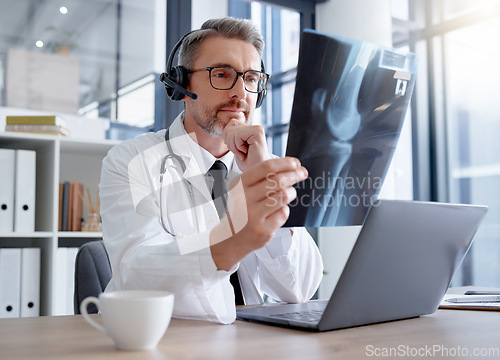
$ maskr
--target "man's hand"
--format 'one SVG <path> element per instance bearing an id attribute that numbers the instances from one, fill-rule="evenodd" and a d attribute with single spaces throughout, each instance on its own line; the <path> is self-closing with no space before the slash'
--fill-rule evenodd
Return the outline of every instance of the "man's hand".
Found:
<path id="1" fill-rule="evenodd" d="M 235 154 L 237 164 L 240 169 L 244 172 L 270 158 L 264 131 L 260 125 L 248 125 L 237 119 L 231 119 L 229 123 L 225 127 L 223 133 L 223 138 L 225 143 L 229 150 Z"/>
<path id="2" fill-rule="evenodd" d="M 294 184 L 307 178 L 307 170 L 301 166 L 298 159 L 289 157 L 272 159 L 265 161 L 260 165 L 252 168 L 240 176 L 237 183 L 233 185 L 228 197 L 228 215 L 222 220 L 220 225 L 213 229 L 211 236 L 211 250 L 214 261 L 219 269 L 229 270 L 249 253 L 266 245 L 275 233 L 286 221 L 289 215 L 288 204 L 296 198 L 296 191 L 293 187 Z M 232 226 L 231 231 L 227 230 Z"/>

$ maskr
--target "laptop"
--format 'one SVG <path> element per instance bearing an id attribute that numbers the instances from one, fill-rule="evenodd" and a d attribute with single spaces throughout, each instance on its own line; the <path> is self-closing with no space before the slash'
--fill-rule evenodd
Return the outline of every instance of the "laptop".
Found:
<path id="1" fill-rule="evenodd" d="M 474 236 L 487 211 L 487 207 L 430 202 L 387 200 L 377 200 L 370 209 L 346 264 L 329 300 L 325 301 L 314 301 L 298 304 L 268 304 L 237 309 L 237 317 L 240 319 L 314 331 L 326 331 L 416 317 L 435 312 L 448 288 L 455 270 L 459 267 L 471 244 Z"/>

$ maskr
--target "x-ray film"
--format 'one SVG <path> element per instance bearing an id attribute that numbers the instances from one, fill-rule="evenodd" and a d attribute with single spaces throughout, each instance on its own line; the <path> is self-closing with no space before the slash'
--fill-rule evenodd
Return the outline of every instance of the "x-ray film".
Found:
<path id="1" fill-rule="evenodd" d="M 295 92 L 287 144 L 286 155 L 298 157 L 309 173 L 308 179 L 296 185 L 297 197 L 290 205 L 290 216 L 285 226 L 302 226 L 315 227 L 361 225 L 370 207 L 377 199 L 395 150 L 414 87 L 417 68 L 417 55 L 365 42 L 321 33 L 311 30 L 304 30 L 301 40 Z"/>

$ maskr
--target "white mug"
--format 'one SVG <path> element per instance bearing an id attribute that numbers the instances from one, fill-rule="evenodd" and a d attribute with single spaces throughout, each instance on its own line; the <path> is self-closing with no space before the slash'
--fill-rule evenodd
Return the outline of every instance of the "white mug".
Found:
<path id="1" fill-rule="evenodd" d="M 143 350 L 155 348 L 167 329 L 171 319 L 174 301 L 174 293 L 162 291 L 150 291 L 133 290 L 127 291 L 104 292 L 97 297 L 88 297 L 83 300 L 80 306 L 80 311 L 86 321 L 111 337 L 119 349 L 128 350 Z M 88 315 L 87 307 L 91 302 L 95 304 L 101 314 L 103 326 Z"/>

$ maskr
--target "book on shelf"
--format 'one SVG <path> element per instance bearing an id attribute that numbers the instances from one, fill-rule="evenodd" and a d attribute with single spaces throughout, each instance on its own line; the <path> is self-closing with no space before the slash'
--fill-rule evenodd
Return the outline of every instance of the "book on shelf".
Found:
<path id="1" fill-rule="evenodd" d="M 64 187 L 64 183 L 59 183 L 59 198 L 58 217 L 58 231 L 62 231 L 62 226 L 63 220 L 62 222 L 63 204 L 63 197 Z"/>
<path id="2" fill-rule="evenodd" d="M 59 231 L 82 231 L 83 200 L 83 193 L 84 185 L 77 181 L 73 182 L 66 181 L 59 184 L 59 216 L 58 227 Z"/>
<path id="3" fill-rule="evenodd" d="M 82 225 L 83 217 L 82 219 L 83 211 L 83 192 L 84 188 L 83 184 L 74 181 L 73 186 L 72 197 L 71 222 L 71 231 L 82 231 Z"/>
<path id="4" fill-rule="evenodd" d="M 59 116 L 55 115 L 50 115 L 46 116 L 40 115 L 32 115 L 24 116 L 14 115 L 6 116 L 6 124 L 9 125 L 52 125 L 66 127 L 66 123 L 65 119 Z"/>
<path id="5" fill-rule="evenodd" d="M 73 210 L 74 190 L 74 183 L 70 182 L 69 186 L 67 214 L 67 229 L 68 231 L 72 231 Z"/>
<path id="6" fill-rule="evenodd" d="M 68 215 L 69 193 L 69 181 L 65 181 L 63 184 L 62 189 L 62 206 L 60 210 L 61 224 L 61 231 L 68 231 Z"/>
<path id="7" fill-rule="evenodd" d="M 6 122 L 5 131 L 16 132 L 23 132 L 44 134 L 64 136 L 69 136 L 69 131 L 68 131 L 65 119 L 56 115 L 10 115 L 6 117 Z"/>
<path id="8" fill-rule="evenodd" d="M 64 127 L 56 125 L 18 125 L 5 125 L 5 131 L 12 132 L 16 132 L 33 133 L 53 135 L 62 136 L 69 136 L 69 130 Z"/>

